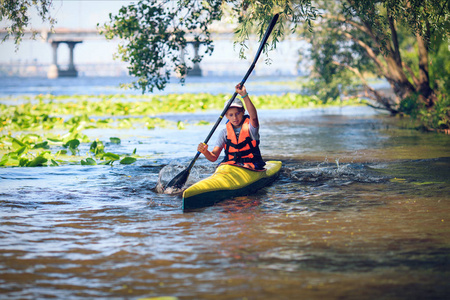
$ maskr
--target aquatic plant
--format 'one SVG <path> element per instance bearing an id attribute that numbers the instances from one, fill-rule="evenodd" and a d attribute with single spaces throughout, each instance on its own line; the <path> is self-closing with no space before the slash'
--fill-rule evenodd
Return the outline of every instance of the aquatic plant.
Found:
<path id="1" fill-rule="evenodd" d="M 1 154 L 0 166 L 15 166 L 24 167 L 47 166 L 56 166 L 62 164 L 77 164 L 86 165 L 107 164 L 111 165 L 115 162 L 122 164 L 131 164 L 137 160 L 135 152 L 129 155 L 119 155 L 115 153 L 106 151 L 103 142 L 96 140 L 94 141 L 82 132 L 87 129 L 128 129 L 137 127 L 151 129 L 166 127 L 171 127 L 182 130 L 189 126 L 185 121 L 169 121 L 164 119 L 164 113 L 181 113 L 212 110 L 222 110 L 224 102 L 232 96 L 227 94 L 216 95 L 200 93 L 196 94 L 147 95 L 101 95 L 97 96 L 83 95 L 45 95 L 41 94 L 31 98 L 14 98 L 0 99 L 0 108 L 2 112 L 0 119 L 0 156 Z M 305 107 L 319 107 L 343 104 L 338 99 L 324 104 L 318 97 L 293 94 L 275 95 L 253 96 L 252 100 L 259 109 L 289 109 Z M 90 142 L 89 155 L 80 155 L 80 147 Z M 120 144 L 120 139 L 116 137 L 111 137 L 109 144 Z M 199 121 L 194 125 L 209 125 L 209 122 Z M 355 99 L 345 105 L 360 103 L 359 99 Z"/>
<path id="2" fill-rule="evenodd" d="M 15 137 L 8 135 L 0 136 L 0 152 L 4 153 L 0 160 L 0 166 L 32 167 L 43 166 L 58 166 L 62 164 L 73 164 L 90 165 L 105 164 L 112 165 L 116 160 L 121 164 L 130 164 L 136 162 L 136 148 L 131 155 L 120 155 L 110 152 L 105 152 L 105 148 L 103 142 L 99 141 L 92 142 L 90 146 L 90 156 L 79 156 L 79 147 L 82 141 L 88 142 L 87 137 L 79 133 L 73 133 L 63 138 L 49 138 L 46 140 L 42 137 L 36 134 L 19 135 Z M 119 138 L 115 137 L 111 137 L 109 142 L 116 144 L 121 142 Z M 52 152 L 52 148 L 57 151 Z"/>

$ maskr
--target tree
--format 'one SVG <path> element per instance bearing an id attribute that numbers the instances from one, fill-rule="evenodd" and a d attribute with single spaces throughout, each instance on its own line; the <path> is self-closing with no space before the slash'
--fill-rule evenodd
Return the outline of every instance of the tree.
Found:
<path id="1" fill-rule="evenodd" d="M 51 17 L 49 11 L 52 5 L 52 0 L 0 0 L 0 21 L 5 21 L 10 24 L 5 27 L 7 33 L 3 39 L 2 42 L 9 38 L 11 36 L 13 36 L 17 46 L 19 45 L 24 35 L 25 31 L 30 24 L 30 9 L 34 9 L 43 22 L 48 22 L 53 27 L 55 19 Z M 32 30 L 34 36 L 38 33 Z"/>
<path id="2" fill-rule="evenodd" d="M 201 61 L 203 56 L 181 59 L 180 54 L 186 47 L 188 42 L 197 42 L 206 46 L 205 54 L 210 54 L 214 50 L 210 27 L 213 22 L 221 19 L 222 15 L 228 15 L 238 20 L 239 25 L 236 30 L 237 42 L 244 48 L 249 34 L 255 30 L 254 22 L 258 23 L 259 33 L 261 37 L 275 12 L 282 12 L 291 17 L 295 25 L 301 18 L 308 19 L 315 14 L 309 5 L 310 1 L 303 0 L 294 5 L 286 0 L 269 0 L 260 5 L 256 1 L 194 0 L 180 0 L 175 3 L 171 0 L 144 0 L 132 5 L 122 7 L 118 14 L 114 16 L 110 15 L 110 22 L 102 27 L 102 33 L 109 39 L 117 37 L 123 39 L 124 43 L 118 47 L 118 55 L 121 59 L 130 63 L 129 73 L 138 79 L 132 83 L 134 88 L 140 88 L 143 93 L 147 90 L 151 91 L 155 88 L 164 89 L 170 77 L 174 72 L 180 75 L 182 81 L 189 69 L 188 64 Z M 272 34 L 275 45 L 278 38 L 284 34 L 281 25 Z M 241 56 L 245 52 L 241 51 Z"/>
<path id="3" fill-rule="evenodd" d="M 125 43 L 119 46 L 118 55 L 121 59 L 130 62 L 129 73 L 139 79 L 133 83 L 134 88 L 142 89 L 143 94 L 147 89 L 151 91 L 156 88 L 161 90 L 165 87 L 173 70 L 183 77 L 188 69 L 180 54 L 187 45 L 188 39 L 207 46 L 206 54 L 213 52 L 211 36 L 208 27 L 211 22 L 220 18 L 221 11 L 220 6 L 222 1 L 218 0 L 202 1 L 179 1 L 176 5 L 172 1 L 148 0 L 122 7 L 116 16 L 110 15 L 111 24 L 106 24 L 101 32 L 109 39 L 116 37 L 123 39 Z M 202 57 L 198 57 L 195 61 L 200 61 Z"/>
<path id="4" fill-rule="evenodd" d="M 366 90 L 367 96 L 373 99 L 380 105 L 394 114 L 401 112 L 402 106 L 402 101 L 415 97 L 427 108 L 431 108 L 437 103 L 439 86 L 430 77 L 430 55 L 436 55 L 439 47 L 432 47 L 440 44 L 442 40 L 450 38 L 449 31 L 450 18 L 449 1 L 423 0 L 425 1 L 407 0 L 390 1 L 386 0 L 373 1 L 365 0 L 348 0 L 339 2 L 321 1 L 317 2 L 319 10 L 323 12 L 317 23 L 313 25 L 314 31 L 309 36 L 312 45 L 311 50 L 311 57 L 315 63 L 315 71 L 320 83 L 326 83 L 333 78 L 345 78 L 349 71 L 357 76 Z M 395 95 L 391 96 L 381 93 L 369 86 L 365 77 L 366 73 L 375 73 L 378 77 L 387 79 Z M 415 59 L 404 59 L 407 54 L 416 48 L 416 55 Z"/>

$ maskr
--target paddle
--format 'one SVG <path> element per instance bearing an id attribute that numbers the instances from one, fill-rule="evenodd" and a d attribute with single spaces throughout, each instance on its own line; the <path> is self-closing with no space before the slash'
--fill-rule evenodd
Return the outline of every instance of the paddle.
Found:
<path id="1" fill-rule="evenodd" d="M 269 25 L 261 42 L 252 64 L 244 77 L 240 83 L 242 87 L 252 72 L 261 53 L 278 19 L 279 15 L 275 14 L 272 19 Z M 196 155 L 187 168 L 187 169 L 181 172 L 166 185 L 164 189 L 171 188 L 169 187 L 181 188 L 186 182 L 189 176 L 191 170 L 196 161 L 201 153 L 198 151 Z M 235 92 L 218 119 L 210 132 L 204 142 L 204 144 L 207 144 L 209 140 L 222 120 L 228 109 L 236 97 L 238 92 Z"/>

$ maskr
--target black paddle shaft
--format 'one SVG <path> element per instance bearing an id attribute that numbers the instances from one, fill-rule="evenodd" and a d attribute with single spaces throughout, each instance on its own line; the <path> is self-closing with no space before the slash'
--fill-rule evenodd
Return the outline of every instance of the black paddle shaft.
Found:
<path id="1" fill-rule="evenodd" d="M 267 41 L 279 17 L 279 14 L 275 14 L 272 19 L 268 27 L 257 51 L 254 59 L 252 64 L 244 77 L 240 83 L 241 88 L 254 69 L 258 60 Z M 168 183 L 166 187 L 175 185 L 180 186 L 179 182 L 174 182 L 178 179 L 182 180 L 186 180 L 189 173 L 201 153 L 198 151 L 194 158 L 189 165 L 187 169 L 174 178 L 171 182 Z M 237 92 L 235 92 L 222 112 L 220 116 L 217 120 L 212 129 L 206 138 L 203 144 L 207 144 L 213 134 L 222 120 L 227 111 L 237 95 Z M 185 176 L 180 176 L 183 174 Z M 181 185 L 185 183 L 184 181 Z"/>

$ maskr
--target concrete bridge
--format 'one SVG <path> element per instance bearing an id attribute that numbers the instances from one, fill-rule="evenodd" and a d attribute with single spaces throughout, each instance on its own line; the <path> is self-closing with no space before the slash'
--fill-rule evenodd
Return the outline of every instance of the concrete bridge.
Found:
<path id="1" fill-rule="evenodd" d="M 57 28 L 52 31 L 46 30 L 42 30 L 36 34 L 36 31 L 25 31 L 24 38 L 32 38 L 37 37 L 37 39 L 48 43 L 51 45 L 53 53 L 53 61 L 47 73 L 48 78 L 69 77 L 78 77 L 78 72 L 74 60 L 74 52 L 76 45 L 87 40 L 105 40 L 105 37 L 99 33 L 96 29 L 71 29 Z M 58 63 L 58 48 L 60 44 L 67 44 L 70 52 L 69 55 L 69 65 L 67 69 L 62 69 Z M 188 76 L 202 76 L 202 71 L 198 62 L 196 62 L 191 70 L 189 71 Z M 194 52 L 194 57 L 197 58 L 200 44 L 192 39 L 193 40 L 188 40 L 188 44 L 193 46 Z M 226 32 L 218 33 L 224 37 L 232 38 L 231 30 Z M 7 33 L 3 28 L 0 32 L 0 39 L 4 39 Z M 184 62 L 184 48 L 179 55 Z"/>

